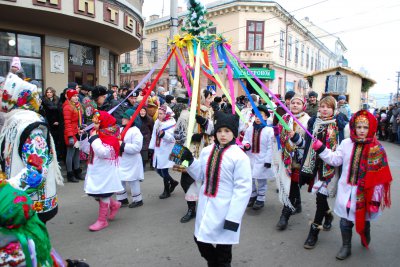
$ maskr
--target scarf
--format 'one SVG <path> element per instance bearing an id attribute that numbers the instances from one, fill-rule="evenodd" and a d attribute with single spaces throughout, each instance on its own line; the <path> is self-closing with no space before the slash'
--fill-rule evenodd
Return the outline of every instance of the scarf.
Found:
<path id="1" fill-rule="evenodd" d="M 365 220 L 367 212 L 370 213 L 372 208 L 379 202 L 382 209 L 391 205 L 390 188 L 392 177 L 388 163 L 387 157 L 383 147 L 376 138 L 377 126 L 378 124 L 376 119 L 372 114 L 365 110 L 361 110 L 352 116 L 350 123 L 350 137 L 354 144 L 352 152 L 350 170 L 348 179 L 348 183 L 357 184 L 356 199 L 356 209 L 355 214 L 356 230 L 365 246 L 368 247 L 365 235 Z M 367 138 L 361 140 L 356 134 L 356 121 L 359 116 L 366 116 L 369 122 L 369 129 Z M 381 199 L 373 200 L 375 189 L 377 185 L 381 185 Z"/>
<path id="2" fill-rule="evenodd" d="M 314 150 L 310 148 L 312 140 L 309 136 L 305 136 L 306 142 L 306 149 L 305 153 L 306 157 L 304 157 L 300 174 L 301 184 L 309 183 L 309 187 L 308 191 L 311 192 L 311 189 L 314 183 L 314 178 L 318 173 L 318 180 L 323 181 L 329 183 L 335 174 L 335 168 L 329 165 L 322 161 L 318 155 Z M 309 127 L 309 131 L 312 132 L 313 136 L 322 142 L 325 146 L 335 152 L 337 144 L 338 128 L 336 124 L 336 119 L 333 117 L 323 119 L 319 117 L 315 117 L 315 121 L 314 122 L 310 120 Z"/>
<path id="3" fill-rule="evenodd" d="M 33 266 L 28 244 L 28 239 L 34 240 L 36 256 L 38 266 L 50 267 L 54 265 L 50 254 L 51 246 L 48 233 L 46 227 L 43 222 L 41 222 L 36 213 L 32 208 L 32 201 L 26 193 L 16 189 L 0 178 L 0 231 L 6 235 L 13 235 L 17 237 L 25 256 L 26 266 L 30 267 Z"/>
<path id="4" fill-rule="evenodd" d="M 253 127 L 252 144 L 252 148 L 251 146 L 252 151 L 251 152 L 256 154 L 260 153 L 260 142 L 262 129 L 266 126 L 262 124 L 256 124 L 254 121 L 253 123 Z"/>
<path id="5" fill-rule="evenodd" d="M 206 167 L 205 183 L 205 187 L 204 194 L 209 197 L 215 198 L 217 195 L 219 186 L 220 176 L 221 167 L 224 153 L 231 145 L 235 144 L 235 139 L 234 139 L 224 147 L 222 147 L 218 144 L 214 144 L 208 159 Z"/>
<path id="6" fill-rule="evenodd" d="M 75 103 L 69 100 L 67 100 L 70 105 L 74 111 L 78 113 L 78 125 L 80 129 L 82 125 L 83 124 L 82 121 L 82 110 L 81 105 L 79 101 Z"/>

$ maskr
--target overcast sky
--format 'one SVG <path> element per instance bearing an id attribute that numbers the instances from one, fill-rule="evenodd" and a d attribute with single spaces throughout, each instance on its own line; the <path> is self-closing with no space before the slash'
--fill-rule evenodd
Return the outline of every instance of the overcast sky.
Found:
<path id="1" fill-rule="evenodd" d="M 307 16 L 315 24 L 329 32 L 334 34 L 339 37 L 348 49 L 345 55 L 349 62 L 349 66 L 358 72 L 362 67 L 368 72 L 370 77 L 378 82 L 377 84 L 369 91 L 374 94 L 379 93 L 395 93 L 397 86 L 397 76 L 396 71 L 400 71 L 400 39 L 397 35 L 400 28 L 400 0 L 383 0 L 379 1 L 373 0 L 305 0 L 299 1 L 289 0 L 275 1 L 292 14 L 295 18 L 299 20 Z M 153 14 L 161 15 L 164 1 L 164 16 L 169 15 L 169 7 L 170 0 L 145 0 L 143 7 L 143 16 L 148 17 Z M 178 0 L 178 6 L 186 7 L 186 0 Z M 201 0 L 203 4 L 214 2 L 216 0 Z M 306 7 L 314 4 L 314 6 Z"/>

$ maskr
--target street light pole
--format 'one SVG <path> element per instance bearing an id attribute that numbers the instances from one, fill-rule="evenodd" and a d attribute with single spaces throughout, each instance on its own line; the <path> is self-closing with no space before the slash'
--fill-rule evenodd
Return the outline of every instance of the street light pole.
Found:
<path id="1" fill-rule="evenodd" d="M 174 36 L 174 35 L 178 33 L 178 27 L 177 6 L 177 0 L 170 0 L 170 39 L 172 40 Z M 169 90 L 170 94 L 173 94 L 172 90 L 175 85 L 176 85 L 177 81 L 177 61 L 176 63 L 175 57 L 172 57 L 169 64 Z"/>

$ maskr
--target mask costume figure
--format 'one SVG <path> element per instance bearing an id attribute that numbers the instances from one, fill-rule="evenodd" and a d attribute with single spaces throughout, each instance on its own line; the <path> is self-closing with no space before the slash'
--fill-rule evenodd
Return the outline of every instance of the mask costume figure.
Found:
<path id="1" fill-rule="evenodd" d="M 305 142 L 304 140 L 305 132 L 289 114 L 285 114 L 283 118 L 291 130 L 289 132 L 279 124 L 281 151 L 281 159 L 279 167 L 279 172 L 276 181 L 279 192 L 279 200 L 284 206 L 279 220 L 276 226 L 278 230 L 285 230 L 287 227 L 289 218 L 293 214 L 301 212 L 302 211 L 299 184 L 300 165 L 303 158 Z M 290 101 L 290 110 L 302 125 L 307 125 L 310 116 L 304 112 L 305 104 L 304 98 L 300 95 L 294 94 Z"/>
<path id="2" fill-rule="evenodd" d="M 48 125 L 43 118 L 37 113 L 40 105 L 39 93 L 36 86 L 24 81 L 10 72 L 7 76 L 3 89 L 2 104 L 2 109 L 5 114 L 5 122 L 0 134 L 0 144 L 3 149 L 1 152 L 1 165 L 9 184 L 15 188 L 25 191 L 33 201 L 33 206 L 39 217 L 45 223 L 56 215 L 58 208 L 56 187 L 56 183 L 62 185 L 63 180 L 56 157 L 54 141 L 49 131 Z"/>
<path id="3" fill-rule="evenodd" d="M 116 124 L 116 119 L 105 111 L 99 111 L 95 110 L 93 121 L 95 125 L 92 131 L 89 139 L 90 147 L 90 151 L 84 151 L 89 154 L 88 165 L 85 181 L 85 185 L 84 189 L 87 194 L 94 197 L 99 200 L 99 213 L 97 221 L 88 228 L 92 231 L 98 231 L 108 226 L 108 220 L 114 219 L 121 205 L 119 201 L 114 200 L 112 197 L 113 193 L 124 191 L 119 178 L 118 162 L 118 158 L 120 151 L 120 146 L 118 138 L 119 134 L 119 128 Z"/>
<path id="4" fill-rule="evenodd" d="M 356 232 L 361 236 L 361 245 L 368 247 L 371 240 L 370 229 L 370 221 L 376 219 L 381 214 L 381 210 L 386 207 L 390 207 L 391 202 L 390 195 L 390 188 L 392 177 L 385 150 L 376 138 L 377 126 L 377 121 L 374 115 L 365 110 L 361 110 L 354 114 L 350 121 L 350 138 L 345 139 L 334 152 L 328 148 L 319 140 L 313 143 L 312 147 L 327 164 L 334 166 L 343 166 L 343 171 L 339 180 L 334 212 L 341 218 L 340 222 L 340 226 L 342 237 L 342 246 L 335 258 L 343 260 L 351 255 L 351 249 L 352 229 L 355 222 L 356 228 Z"/>
<path id="5" fill-rule="evenodd" d="M 254 210 L 258 210 L 264 207 L 265 197 L 267 190 L 267 179 L 275 179 L 275 174 L 272 168 L 272 149 L 274 137 L 274 130 L 266 125 L 266 121 L 270 115 L 266 106 L 262 105 L 257 107 L 263 118 L 264 122 L 257 117 L 251 126 L 246 129 L 243 141 L 244 149 L 249 157 L 250 159 L 252 170 L 252 192 L 248 206 L 253 208 Z"/>
<path id="6" fill-rule="evenodd" d="M 198 246 L 201 256 L 207 260 L 209 266 L 231 266 L 232 252 L 232 244 L 239 244 L 240 229 L 241 221 L 251 194 L 251 167 L 249 158 L 235 143 L 235 139 L 238 135 L 239 119 L 236 115 L 226 114 L 220 111 L 216 115 L 216 122 L 214 126 L 216 139 L 214 144 L 206 147 L 202 150 L 199 159 L 195 159 L 189 149 L 186 147 L 181 159 L 189 162 L 188 172 L 193 179 L 203 181 L 200 191 L 195 227 L 195 241 Z"/>

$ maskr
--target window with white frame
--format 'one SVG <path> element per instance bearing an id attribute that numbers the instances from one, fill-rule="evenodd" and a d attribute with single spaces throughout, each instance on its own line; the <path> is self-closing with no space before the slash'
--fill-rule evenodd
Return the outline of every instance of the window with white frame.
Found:
<path id="1" fill-rule="evenodd" d="M 130 52 L 126 52 L 128 53 L 125 53 L 125 63 L 129 64 L 130 62 Z"/>
<path id="2" fill-rule="evenodd" d="M 305 46 L 303 43 L 301 46 L 301 61 L 300 62 L 302 67 L 304 64 L 304 52 Z"/>
<path id="3" fill-rule="evenodd" d="M 285 33 L 284 31 L 280 31 L 280 48 L 279 53 L 280 57 L 282 57 L 283 59 L 284 55 L 284 37 Z"/>
<path id="4" fill-rule="evenodd" d="M 287 50 L 288 54 L 288 61 L 291 61 L 292 57 L 292 36 L 288 36 L 288 52 Z"/>
<path id="5" fill-rule="evenodd" d="M 151 43 L 151 52 L 150 50 L 151 56 L 151 62 L 153 62 L 153 63 L 158 61 L 158 40 L 152 40 Z"/>
<path id="6" fill-rule="evenodd" d="M 309 61 L 310 53 L 310 49 L 311 48 L 307 47 L 306 58 L 306 67 L 308 70 L 309 66 Z"/>
<path id="7" fill-rule="evenodd" d="M 311 61 L 310 64 L 311 62 L 310 69 L 313 70 L 314 68 L 314 50 L 312 50 L 311 53 Z"/>
<path id="8" fill-rule="evenodd" d="M 295 56 L 294 61 L 296 65 L 298 63 L 299 53 L 299 42 L 296 38 L 295 43 Z"/>

